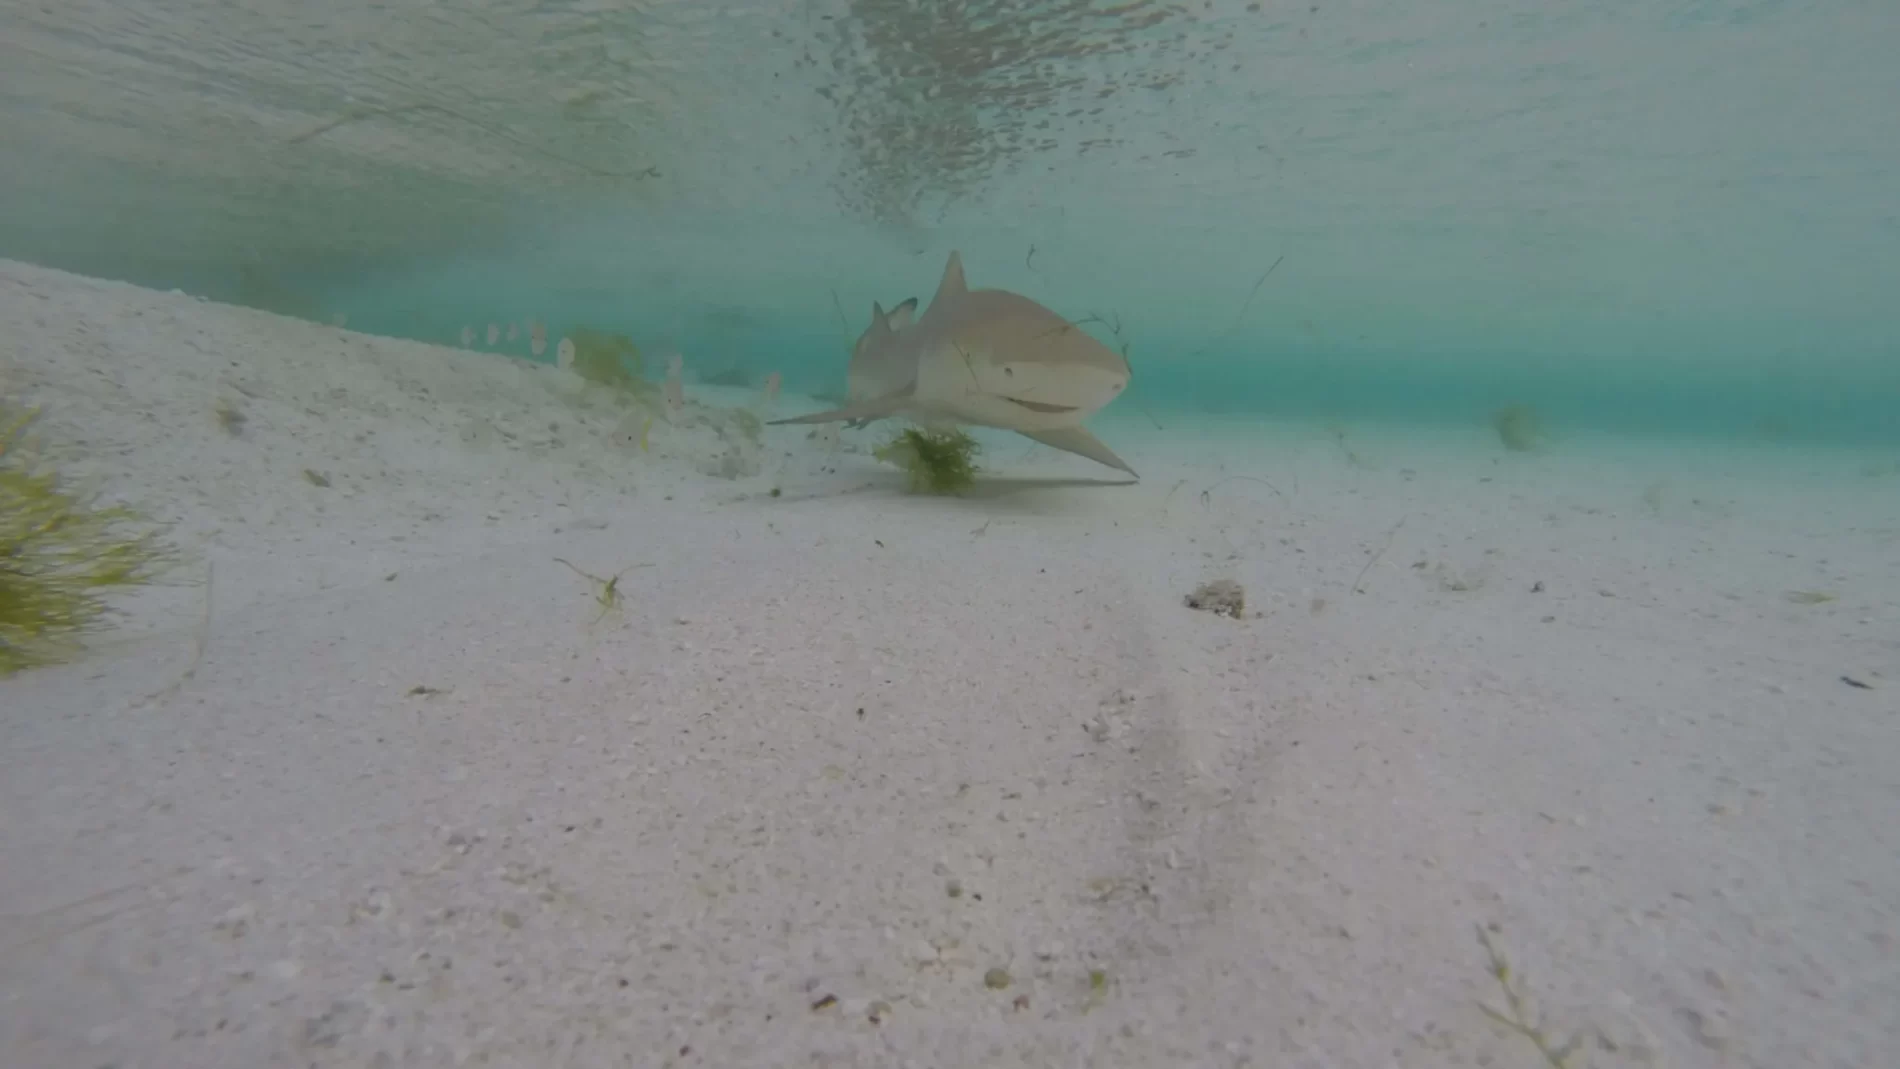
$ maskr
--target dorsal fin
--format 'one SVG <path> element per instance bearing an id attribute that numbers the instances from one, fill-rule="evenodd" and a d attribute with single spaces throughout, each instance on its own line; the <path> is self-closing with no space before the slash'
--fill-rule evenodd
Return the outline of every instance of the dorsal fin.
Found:
<path id="1" fill-rule="evenodd" d="M 891 328 L 880 302 L 874 301 L 870 325 L 867 331 L 867 335 L 877 337 L 889 332 Z"/>
<path id="2" fill-rule="evenodd" d="M 913 321 L 918 302 L 917 298 L 911 297 L 895 307 L 884 317 L 887 324 L 893 331 L 902 330 L 909 326 Z"/>
<path id="3" fill-rule="evenodd" d="M 959 253 L 953 250 L 949 255 L 941 281 L 930 306 L 932 310 L 942 307 L 949 301 L 959 298 L 968 292 Z"/>

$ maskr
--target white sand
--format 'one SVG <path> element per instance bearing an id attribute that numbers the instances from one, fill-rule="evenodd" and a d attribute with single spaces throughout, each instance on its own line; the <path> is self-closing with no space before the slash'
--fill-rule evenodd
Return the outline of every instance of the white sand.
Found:
<path id="1" fill-rule="evenodd" d="M 565 372 L 347 332 L 22 266 L 1 265 L 4 386 L 47 405 L 46 434 L 86 441 L 77 464 L 175 520 L 192 562 L 84 663 L 0 682 L 0 1063 L 9 1069 L 310 1066 L 1537 1066 L 1542 1056 L 1478 1011 L 1500 1000 L 1474 929 L 1491 925 L 1558 1038 L 1581 1029 L 1595 1065 L 1876 1066 L 1900 1056 L 1900 503 L 1891 457 L 1562 440 L 1544 455 L 1505 454 L 1485 429 L 1406 439 L 1234 424 L 1159 435 L 1131 410 L 1103 432 L 1145 475 L 1138 487 L 1038 485 L 1033 478 L 1113 478 L 1105 469 L 996 440 L 997 481 L 967 501 L 913 499 L 863 454 L 817 455 L 801 428 L 770 428 L 763 475 L 733 482 L 696 474 L 693 442 L 657 435 L 650 454 L 609 439 L 616 420 Z M 1182 594 L 1218 576 L 1239 579 L 1260 616 L 1237 622 L 1185 609 Z M 604 618 L 558 555 L 602 576 L 625 567 L 623 612 Z M 208 560 L 215 598 L 202 663 L 176 690 L 141 704 L 191 665 Z M 220 396 L 242 402 L 243 434 L 227 436 L 212 414 Z"/>

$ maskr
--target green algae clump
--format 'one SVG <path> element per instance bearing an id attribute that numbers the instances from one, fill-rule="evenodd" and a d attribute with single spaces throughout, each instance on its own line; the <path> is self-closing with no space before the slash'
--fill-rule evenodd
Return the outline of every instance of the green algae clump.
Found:
<path id="1" fill-rule="evenodd" d="M 980 448 L 976 440 L 960 429 L 932 430 L 909 428 L 900 432 L 890 441 L 874 450 L 874 457 L 908 472 L 910 490 L 916 493 L 957 494 L 974 484 L 975 466 L 974 459 Z"/>
<path id="2" fill-rule="evenodd" d="M 574 346 L 573 371 L 585 380 L 645 400 L 654 392 L 654 386 L 643 378 L 643 359 L 635 343 L 628 336 L 579 327 L 568 336 Z"/>
<path id="3" fill-rule="evenodd" d="M 1513 451 L 1534 451 L 1541 445 L 1545 437 L 1540 421 L 1534 409 L 1525 404 L 1510 404 L 1493 413 L 1492 425 L 1506 449 Z"/>
<path id="4" fill-rule="evenodd" d="M 78 656 L 84 637 L 104 627 L 111 610 L 107 599 L 114 590 L 149 584 L 170 561 L 169 551 L 160 543 L 158 529 L 133 510 L 122 507 L 98 507 L 67 489 L 59 474 L 35 462 L 24 432 L 37 413 L 0 402 L 0 678 L 31 667 L 63 662 Z"/>
<path id="5" fill-rule="evenodd" d="M 757 414 L 744 408 L 734 408 L 729 411 L 730 423 L 749 442 L 755 446 L 762 445 L 763 422 Z"/>

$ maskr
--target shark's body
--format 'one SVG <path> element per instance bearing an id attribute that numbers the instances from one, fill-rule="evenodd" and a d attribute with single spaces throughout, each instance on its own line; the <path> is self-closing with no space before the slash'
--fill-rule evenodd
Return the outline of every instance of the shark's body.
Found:
<path id="1" fill-rule="evenodd" d="M 855 345 L 847 374 L 847 402 L 842 408 L 775 422 L 789 424 L 872 420 L 902 415 L 928 427 L 975 425 L 1014 431 L 1039 442 L 1135 474 L 1131 468 L 1082 426 L 1082 421 L 1120 395 L 1131 377 L 1126 359 L 1056 313 L 1026 297 L 1003 290 L 969 290 L 957 252 L 951 252 L 939 288 L 926 311 L 913 321 L 917 301 L 909 299 L 888 314 L 874 304 L 871 324 Z"/>
<path id="2" fill-rule="evenodd" d="M 888 314 L 874 301 L 871 324 L 855 344 L 847 372 L 846 403 L 854 405 L 870 401 L 901 388 L 915 376 L 915 356 L 905 347 L 887 343 L 914 324 L 917 299 L 912 297 L 899 304 Z"/>

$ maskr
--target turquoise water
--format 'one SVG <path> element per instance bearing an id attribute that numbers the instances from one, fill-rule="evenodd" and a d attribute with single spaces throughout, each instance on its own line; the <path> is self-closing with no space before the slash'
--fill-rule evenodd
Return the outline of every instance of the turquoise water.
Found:
<path id="1" fill-rule="evenodd" d="M 255 313 L 0 263 L 0 417 L 32 405 L 39 444 L 0 457 L 0 476 L 39 464 L 161 520 L 181 566 L 65 663 L 0 678 L 0 1066 L 526 1065 L 1142 1066 L 1900 1065 L 1900 919 L 1900 731 L 1900 0 L 0 0 L 0 257 L 256 309 Z M 1020 291 L 1128 353 L 1134 381 L 1090 426 L 1141 478 L 993 429 L 966 494 L 924 496 L 877 454 L 890 424 L 841 433 L 763 423 L 827 406 L 873 308 L 931 296 L 954 249 L 972 285 Z M 603 388 L 536 366 L 581 329 L 631 338 L 655 379 L 681 354 L 685 395 Z M 1483 1007 L 1519 1008 L 1513 978 L 1579 1052 L 1487 1019 Z M 40 574 L 0 545 L 0 606 Z M 1246 612 L 1199 613 L 1210 580 L 1245 588 Z M 55 545 L 73 525 L 36 519 L 0 532 Z M 1528 451 L 1493 423 L 1508 412 L 1541 433 Z"/>
<path id="2" fill-rule="evenodd" d="M 1160 413 L 1481 424 L 1502 405 L 1528 404 L 1550 428 L 1873 445 L 1900 444 L 1900 65 L 1900 8 L 1880 0 L 1569 5 L 1498 2 L 1435 11 L 1394 3 L 832 3 L 628 6 L 484 3 L 404 12 L 366 6 L 298 24 L 240 5 L 200 0 L 135 14 L 99 4 L 0 13 L 6 36 L 0 255 L 445 345 L 494 322 L 623 332 L 649 352 L 681 351 L 692 374 L 783 372 L 788 390 L 832 391 L 871 304 L 930 294 L 948 251 L 961 249 L 974 284 L 1019 289 L 1127 348 L 1137 373 L 1128 404 Z M 492 349 L 528 359 L 526 333 Z"/>

